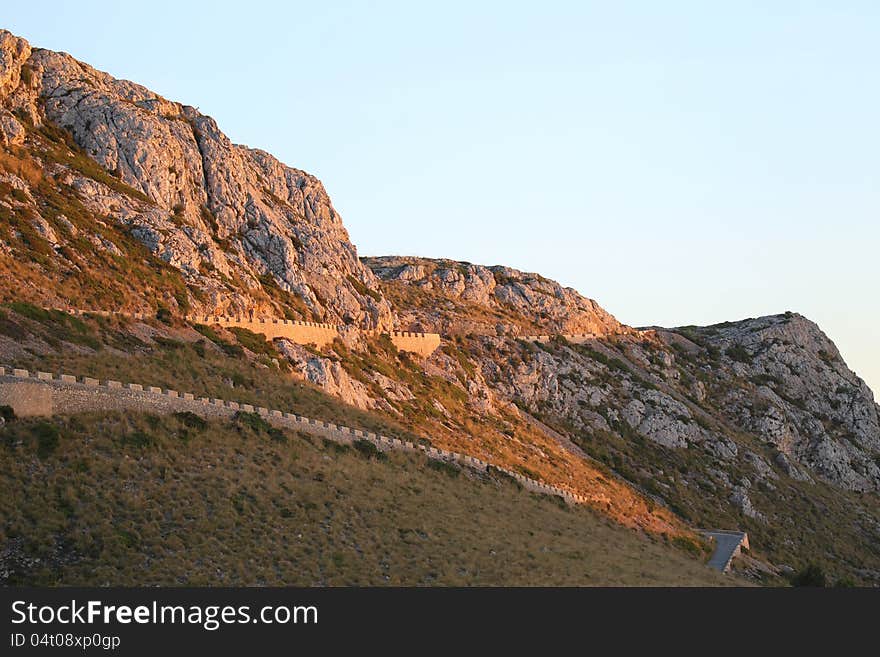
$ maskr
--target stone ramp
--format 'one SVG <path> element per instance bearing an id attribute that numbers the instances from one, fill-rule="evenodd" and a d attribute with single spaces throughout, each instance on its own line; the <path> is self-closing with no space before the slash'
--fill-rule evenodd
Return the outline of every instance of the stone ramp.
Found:
<path id="1" fill-rule="evenodd" d="M 718 530 L 701 530 L 701 533 L 711 538 L 715 541 L 715 550 L 708 563 L 709 566 L 721 572 L 727 572 L 730 568 L 732 559 L 739 554 L 742 547 L 749 548 L 748 536 L 746 532 Z"/>

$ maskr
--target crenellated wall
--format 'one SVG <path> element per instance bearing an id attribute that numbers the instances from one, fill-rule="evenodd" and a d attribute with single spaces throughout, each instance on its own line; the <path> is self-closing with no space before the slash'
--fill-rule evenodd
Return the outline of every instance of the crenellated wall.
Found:
<path id="1" fill-rule="evenodd" d="M 277 427 L 301 430 L 340 442 L 349 443 L 358 440 L 367 440 L 383 450 L 400 450 L 423 453 L 429 458 L 446 461 L 483 472 L 494 470 L 511 477 L 528 490 L 561 497 L 570 504 L 587 503 L 587 499 L 579 494 L 526 477 L 518 473 L 471 456 L 304 417 L 291 413 L 225 400 L 203 397 L 148 385 L 40 372 L 0 367 L 0 405 L 9 405 L 21 417 L 77 413 L 92 411 L 121 411 L 130 410 L 166 414 L 182 411 L 189 411 L 206 418 L 229 418 L 240 412 L 256 413 Z"/>
<path id="2" fill-rule="evenodd" d="M 341 335 L 341 331 L 358 331 L 355 327 L 339 326 L 321 323 L 282 319 L 259 319 L 228 316 L 191 315 L 182 317 L 185 321 L 198 324 L 215 325 L 225 328 L 234 327 L 243 328 L 258 334 L 264 334 L 267 339 L 284 338 L 298 344 L 314 344 L 319 347 L 325 346 Z M 441 344 L 439 334 L 393 331 L 388 333 L 392 342 L 399 350 L 415 353 L 427 359 Z M 114 313 L 107 311 L 93 311 L 77 309 L 59 309 L 70 314 L 81 315 L 92 314 L 106 317 L 117 315 L 139 319 L 153 319 L 153 315 L 141 313 Z M 380 332 L 370 332 L 376 334 Z"/>
<path id="3" fill-rule="evenodd" d="M 387 332 L 392 342 L 398 350 L 416 353 L 424 357 L 430 356 L 441 344 L 440 334 L 432 333 L 409 332 L 397 331 Z"/>
<path id="4" fill-rule="evenodd" d="M 549 342 L 556 337 L 561 337 L 573 344 L 582 344 L 596 339 L 600 336 L 593 334 L 560 334 L 559 336 L 555 335 L 545 335 L 523 336 L 520 339 L 528 341 L 545 343 Z"/>
<path id="5" fill-rule="evenodd" d="M 187 316 L 183 318 L 188 322 L 209 325 L 215 325 L 225 328 L 234 327 L 246 329 L 255 333 L 265 335 L 267 339 L 284 338 L 299 344 L 314 344 L 319 347 L 332 343 L 334 339 L 340 336 L 340 327 L 329 324 L 281 319 L 252 319 L 240 317 L 200 316 Z"/>

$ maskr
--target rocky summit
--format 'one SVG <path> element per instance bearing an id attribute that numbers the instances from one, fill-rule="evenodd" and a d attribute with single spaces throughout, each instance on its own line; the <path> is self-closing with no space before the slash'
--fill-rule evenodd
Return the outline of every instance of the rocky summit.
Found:
<path id="1" fill-rule="evenodd" d="M 211 118 L 131 82 L 116 79 L 65 54 L 41 49 L 0 30 L 0 271 L 4 280 L 0 313 L 0 361 L 11 366 L 147 384 L 300 413 L 302 406 L 317 416 L 471 456 L 520 475 L 571 491 L 607 520 L 665 541 L 699 559 L 707 556 L 696 529 L 748 531 L 752 551 L 734 560 L 734 570 L 755 581 L 776 583 L 809 564 L 818 564 L 839 583 L 880 584 L 880 410 L 869 387 L 846 365 L 832 341 L 811 320 L 793 312 L 702 327 L 629 327 L 618 321 L 595 301 L 538 274 L 451 260 L 393 256 L 360 258 L 320 181 L 262 151 L 231 143 Z M 282 337 L 270 341 L 249 330 L 190 319 L 194 316 L 249 316 L 343 325 L 338 338 L 321 347 Z M 427 357 L 401 350 L 387 337 L 389 331 L 438 333 L 442 344 Z M 110 311 L 110 316 L 79 316 L 46 308 Z M 21 556 L 15 533 L 8 533 L 6 551 Z M 11 418 L 0 432 L 14 430 L 20 445 L 28 443 Z M 149 432 L 149 418 L 136 430 Z"/>
<path id="2" fill-rule="evenodd" d="M 280 311 L 274 298 L 296 297 L 301 314 L 331 322 L 350 323 L 369 328 L 390 325 L 391 307 L 376 290 L 376 279 L 359 261 L 347 233 L 322 184 L 310 174 L 286 166 L 267 153 L 231 143 L 212 119 L 187 106 L 167 100 L 139 85 L 111 77 L 65 54 L 36 48 L 6 31 L 0 31 L 0 140 L 8 147 L 27 150 L 41 172 L 71 190 L 89 214 L 123 229 L 179 273 L 191 291 L 189 301 L 203 311 L 220 313 Z M 76 271 L 79 264 L 66 250 L 76 251 L 76 237 L 88 239 L 101 254 L 120 255 L 121 247 L 90 229 L 84 236 L 74 219 L 55 206 L 55 216 L 47 218 L 41 206 L 48 201 L 22 177 L 6 175 L 3 182 L 22 193 L 15 213 L 32 216 L 29 221 L 56 253 L 53 265 L 62 276 Z M 120 184 L 94 178 L 70 161 L 81 151 Z M 41 143 L 52 139 L 46 127 L 61 128 L 73 152 L 65 153 Z M 6 246 L 6 252 L 14 257 L 14 247 Z M 168 299 L 173 307 L 183 303 Z"/>

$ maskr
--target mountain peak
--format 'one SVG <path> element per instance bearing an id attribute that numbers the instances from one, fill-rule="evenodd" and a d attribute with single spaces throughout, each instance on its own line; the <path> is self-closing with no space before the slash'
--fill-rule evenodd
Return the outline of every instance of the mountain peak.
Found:
<path id="1" fill-rule="evenodd" d="M 285 165 L 266 152 L 232 144 L 213 119 L 186 105 L 169 101 L 142 86 L 104 74 L 66 54 L 31 47 L 7 31 L 0 34 L 0 137 L 5 144 L 25 149 L 40 167 L 64 178 L 91 212 L 108 218 L 117 229 L 130 233 L 154 255 L 182 274 L 187 304 L 207 313 L 252 312 L 281 315 L 283 305 L 293 309 L 298 318 L 354 324 L 368 329 L 392 324 L 391 306 L 381 297 L 373 274 L 361 264 L 340 218 L 318 178 Z M 52 249 L 58 252 L 70 245 L 62 222 L 43 217 L 55 239 Z M 68 166 L 80 152 L 98 164 L 103 171 L 90 172 Z M 59 272 L 77 273 L 73 263 L 54 257 Z M 55 162 L 47 161 L 46 137 L 55 137 Z M 35 215 L 45 199 L 33 192 Z M 180 307 L 180 298 L 169 303 Z"/>

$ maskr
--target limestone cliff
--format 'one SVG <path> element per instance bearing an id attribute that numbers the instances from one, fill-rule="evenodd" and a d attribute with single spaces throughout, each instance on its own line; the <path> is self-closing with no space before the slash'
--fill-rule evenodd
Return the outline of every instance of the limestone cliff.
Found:
<path id="1" fill-rule="evenodd" d="M 321 183 L 305 172 L 285 166 L 267 153 L 231 143 L 209 116 L 94 69 L 65 54 L 32 48 L 27 42 L 0 29 L 0 277 L 13 283 L 0 290 L 0 300 L 109 310 L 160 309 L 198 313 L 247 313 L 443 334 L 443 345 L 426 360 L 401 352 L 375 331 L 317 348 L 278 340 L 269 350 L 278 358 L 259 364 L 293 373 L 359 409 L 383 415 L 436 445 L 499 461 L 521 473 L 580 491 L 613 519 L 662 532 L 683 520 L 693 526 L 747 529 L 773 562 L 804 563 L 810 555 L 864 581 L 880 582 L 880 562 L 873 547 L 880 543 L 880 411 L 869 388 L 844 363 L 834 344 L 810 321 L 793 313 L 704 327 L 634 329 L 619 322 L 591 299 L 544 277 L 506 267 L 398 256 L 359 258 Z M 7 303 L 0 320 L 0 354 L 10 362 L 28 358 L 65 359 L 73 350 L 59 337 L 26 343 L 24 328 L 39 312 Z M 110 340 L 118 353 L 152 351 L 132 327 L 133 335 Z M 235 333 L 216 339 L 221 347 L 234 348 Z M 85 341 L 76 350 L 97 348 Z"/>
<path id="2" fill-rule="evenodd" d="M 365 258 L 381 279 L 386 295 L 401 303 L 401 320 L 455 334 L 453 343 L 430 358 L 428 370 L 460 383 L 474 411 L 490 418 L 517 413 L 584 459 L 597 459 L 696 526 L 734 526 L 746 529 L 777 563 L 802 561 L 806 550 L 825 563 L 844 562 L 865 581 L 880 582 L 880 562 L 865 557 L 864 547 L 880 540 L 880 410 L 869 387 L 845 365 L 834 343 L 812 322 L 794 312 L 706 327 L 636 329 L 619 324 L 591 301 L 538 276 L 501 268 L 413 258 Z M 530 338 L 549 333 L 539 342 Z"/>
<path id="3" fill-rule="evenodd" d="M 322 321 L 353 323 L 367 328 L 391 324 L 391 307 L 378 291 L 374 275 L 358 261 L 355 249 L 321 182 L 309 174 L 284 165 L 267 153 L 231 143 L 211 118 L 190 107 L 165 99 L 139 85 L 114 78 L 65 54 L 36 48 L 5 31 L 0 31 L 0 140 L 7 147 L 27 151 L 41 169 L 74 191 L 76 201 L 144 244 L 150 252 L 180 272 L 188 288 L 188 302 L 208 312 L 278 312 L 283 305 Z M 2 181 L 22 192 L 19 216 L 33 210 L 38 235 L 57 253 L 76 247 L 69 227 L 71 217 L 46 216 L 39 206 L 47 201 L 27 178 L 6 167 Z M 64 161 L 77 157 L 75 152 L 61 157 L 47 158 L 46 129 L 57 127 L 70 134 L 72 149 L 79 149 L 113 177 L 91 176 Z M 3 244 L 5 253 L 26 255 L 31 245 L 19 245 L 12 234 Z M 58 267 L 75 271 L 75 264 L 48 253 Z"/>
<path id="4" fill-rule="evenodd" d="M 404 330 L 437 331 L 446 334 L 478 333 L 516 336 L 542 334 L 583 334 L 602 335 L 631 332 L 630 328 L 623 325 L 591 299 L 542 276 L 503 266 L 488 267 L 464 262 L 408 257 L 375 257 L 362 260 L 385 283 L 383 287 L 401 310 L 400 323 Z"/>

